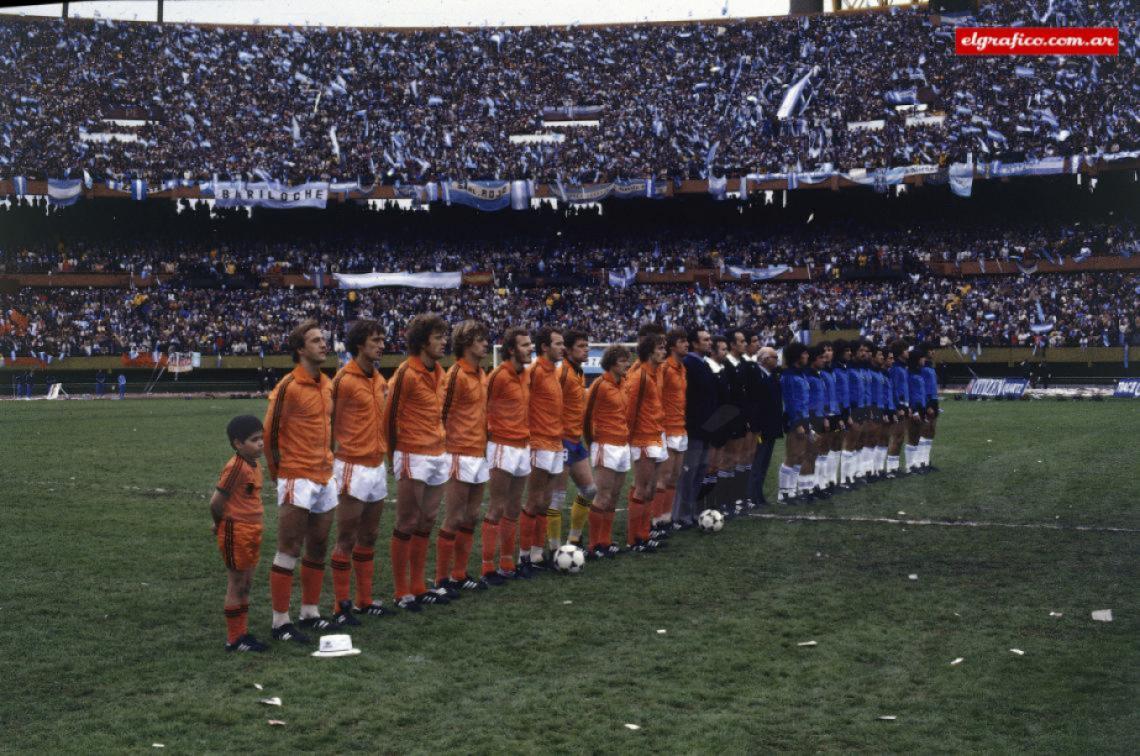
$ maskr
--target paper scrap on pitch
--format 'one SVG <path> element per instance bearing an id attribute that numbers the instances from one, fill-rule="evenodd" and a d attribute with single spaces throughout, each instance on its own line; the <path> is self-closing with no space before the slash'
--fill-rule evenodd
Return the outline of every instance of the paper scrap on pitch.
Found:
<path id="1" fill-rule="evenodd" d="M 1019 656 L 1023 656 L 1025 655 L 1025 651 L 1016 648 L 1012 648 L 1011 647 L 1010 652 Z"/>
<path id="2" fill-rule="evenodd" d="M 563 603 L 563 605 L 568 605 L 572 604 L 572 601 L 570 600 L 565 600 L 561 603 Z"/>
<path id="3" fill-rule="evenodd" d="M 801 642 L 796 645 L 803 647 L 812 647 L 818 645 L 817 641 L 811 640 L 812 641 Z"/>
<path id="4" fill-rule="evenodd" d="M 282 720 L 271 719 L 267 721 L 270 726 L 285 726 L 286 722 Z"/>
<path id="5" fill-rule="evenodd" d="M 267 698 L 259 699 L 259 703 L 278 707 L 282 706 L 282 700 L 278 697 Z"/>
<path id="6" fill-rule="evenodd" d="M 152 743 L 152 747 L 157 748 L 165 748 L 165 745 L 161 743 Z"/>
<path id="7" fill-rule="evenodd" d="M 636 731 L 641 729 L 640 725 L 629 723 L 627 723 L 624 725 L 627 729 Z"/>
<path id="8" fill-rule="evenodd" d="M 1063 613 L 1051 611 L 1048 616 L 1052 617 L 1059 618 L 1064 616 Z"/>
<path id="9" fill-rule="evenodd" d="M 916 574 L 909 574 L 908 577 L 909 580 L 916 581 L 918 580 L 918 575 Z"/>
<path id="10" fill-rule="evenodd" d="M 264 690 L 263 686 L 262 685 L 258 683 L 254 683 L 253 685 L 256 689 L 260 691 Z"/>
<path id="11" fill-rule="evenodd" d="M 660 635 L 663 635 L 667 633 L 667 629 L 659 629 L 655 632 Z"/>
<path id="12" fill-rule="evenodd" d="M 955 666 L 960 664 L 964 661 L 964 657 L 959 657 L 950 662 L 950 666 Z"/>
<path id="13" fill-rule="evenodd" d="M 1104 610 L 1096 610 L 1091 613 L 1092 619 L 1096 621 L 1109 622 L 1113 621 L 1112 609 L 1106 609 Z"/>
<path id="14" fill-rule="evenodd" d="M 898 718 L 893 715 L 883 715 L 878 717 L 879 720 L 886 721 L 894 721 Z"/>

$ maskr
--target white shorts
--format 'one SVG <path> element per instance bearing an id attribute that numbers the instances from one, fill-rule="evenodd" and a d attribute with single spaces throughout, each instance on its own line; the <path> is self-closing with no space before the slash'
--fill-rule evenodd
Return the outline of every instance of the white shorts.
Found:
<path id="1" fill-rule="evenodd" d="M 382 460 L 379 466 L 373 467 L 364 465 L 345 462 L 339 459 L 334 459 L 334 477 L 338 482 L 338 494 L 344 494 L 363 502 L 374 502 L 384 500 L 388 494 L 386 465 Z"/>
<path id="2" fill-rule="evenodd" d="M 566 449 L 561 449 L 556 451 L 532 449 L 530 457 L 530 461 L 532 468 L 543 470 L 552 475 L 558 475 L 562 472 L 566 455 Z"/>
<path id="3" fill-rule="evenodd" d="M 489 479 L 490 465 L 485 457 L 481 457 L 451 454 L 451 477 L 463 483 L 474 484 L 486 483 Z"/>
<path id="4" fill-rule="evenodd" d="M 500 469 L 515 477 L 527 477 L 531 471 L 531 458 L 529 445 L 524 447 L 518 447 L 492 442 L 488 442 L 486 458 L 491 469 Z"/>
<path id="5" fill-rule="evenodd" d="M 441 485 L 449 479 L 451 466 L 451 455 L 447 454 L 431 455 L 424 455 L 395 451 L 393 457 L 393 463 L 396 480 L 408 478 L 433 486 Z"/>
<path id="6" fill-rule="evenodd" d="M 284 505 L 289 504 L 308 511 L 313 514 L 322 514 L 332 511 L 337 505 L 337 480 L 335 476 L 325 483 L 321 484 L 305 478 L 286 479 L 282 478 L 277 478 L 277 503 L 279 507 Z"/>
<path id="7" fill-rule="evenodd" d="M 665 445 L 654 445 L 642 447 L 631 447 L 631 457 L 634 462 L 638 461 L 643 455 L 648 458 L 656 462 L 662 462 L 668 458 L 668 453 Z"/>
<path id="8" fill-rule="evenodd" d="M 666 436 L 666 446 L 668 450 L 680 452 L 685 452 L 688 448 L 688 435 L 684 435 Z"/>
<path id="9" fill-rule="evenodd" d="M 631 453 L 629 445 L 616 445 L 593 443 L 590 447 L 590 456 L 592 467 L 602 467 L 617 472 L 627 472 L 631 466 Z"/>

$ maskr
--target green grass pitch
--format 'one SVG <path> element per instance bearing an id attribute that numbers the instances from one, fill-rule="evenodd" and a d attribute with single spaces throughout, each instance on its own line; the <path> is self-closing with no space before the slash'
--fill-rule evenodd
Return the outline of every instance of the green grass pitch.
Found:
<path id="1" fill-rule="evenodd" d="M 204 400 L 0 403 L 0 550 L 4 565 L 0 607 L 3 751 L 136 752 L 161 742 L 167 752 L 550 752 L 972 751 L 1125 752 L 1140 743 L 1140 486 L 1135 439 L 1140 403 L 946 403 L 933 459 L 942 472 L 877 484 L 810 507 L 772 507 L 775 516 L 820 515 L 824 520 L 742 518 L 717 535 L 681 534 L 659 555 L 628 555 L 571 577 L 545 576 L 414 615 L 378 619 L 353 633 L 358 656 L 324 661 L 278 643 L 265 656 L 224 654 L 224 570 L 210 533 L 207 497 L 228 455 L 223 426 L 233 414 L 264 412 L 264 401 Z M 252 601 L 251 630 L 268 638 L 268 569 L 274 542 L 273 487 L 266 482 L 267 534 Z M 378 588 L 390 594 L 386 536 L 381 537 Z M 887 519 L 977 522 L 978 527 L 883 522 Z M 1113 623 L 1091 621 L 1090 611 L 1111 608 Z M 260 705 L 262 696 L 280 696 L 282 708 Z"/>

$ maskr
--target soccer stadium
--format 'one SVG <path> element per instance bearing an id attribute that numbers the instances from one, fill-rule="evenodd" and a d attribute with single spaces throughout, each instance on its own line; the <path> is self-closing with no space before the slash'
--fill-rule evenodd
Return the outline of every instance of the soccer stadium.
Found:
<path id="1" fill-rule="evenodd" d="M 338 2 L 151 0 L 49 3 L 0 8 L 0 464 L 4 676 L 3 749 L 18 752 L 413 752 L 417 753 L 1134 752 L 1140 739 L 1140 477 L 1132 441 L 1140 412 L 1140 222 L 1140 91 L 1137 6 L 1125 0 L 770 0 Z"/>

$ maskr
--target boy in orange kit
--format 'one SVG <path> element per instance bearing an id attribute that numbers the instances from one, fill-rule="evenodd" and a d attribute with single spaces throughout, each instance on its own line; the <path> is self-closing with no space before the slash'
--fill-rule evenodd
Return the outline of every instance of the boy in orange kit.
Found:
<path id="1" fill-rule="evenodd" d="M 213 530 L 227 570 L 227 589 L 224 609 L 227 628 L 226 651 L 263 652 L 268 648 L 248 632 L 249 593 L 254 570 L 258 562 L 262 535 L 263 508 L 261 501 L 262 473 L 257 461 L 263 454 L 263 429 L 261 421 L 253 416 L 246 415 L 233 418 L 227 426 L 227 436 L 235 454 L 224 467 L 210 502 Z"/>

